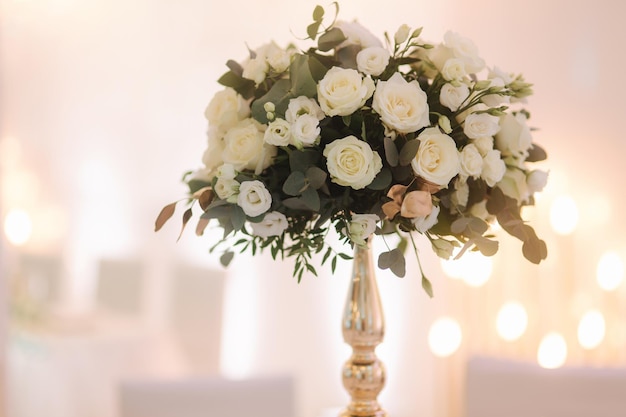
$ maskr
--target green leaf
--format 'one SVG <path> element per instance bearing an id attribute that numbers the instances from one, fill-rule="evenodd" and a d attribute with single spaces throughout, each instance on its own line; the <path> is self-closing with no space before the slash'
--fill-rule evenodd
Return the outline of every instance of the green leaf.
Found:
<path id="1" fill-rule="evenodd" d="M 301 197 L 291 197 L 293 198 L 288 198 L 282 201 L 283 205 L 288 208 L 294 210 L 302 210 L 306 211 L 310 210 L 308 205 L 305 203 Z"/>
<path id="2" fill-rule="evenodd" d="M 306 178 L 303 172 L 297 171 L 293 171 L 287 178 L 284 183 L 282 188 L 284 192 L 288 195 L 293 196 L 297 196 L 301 194 L 307 187 Z"/>
<path id="3" fill-rule="evenodd" d="M 308 63 L 310 72 L 312 77 L 316 83 L 323 79 L 329 68 L 322 63 L 317 57 L 313 56 L 309 56 L 309 59 Z"/>
<path id="4" fill-rule="evenodd" d="M 305 205 L 309 209 L 313 211 L 318 212 L 320 208 L 320 200 L 319 195 L 314 188 L 308 188 L 303 191 L 301 196 L 301 200 Z"/>
<path id="5" fill-rule="evenodd" d="M 315 166 L 310 166 L 306 171 L 306 178 L 308 179 L 310 186 L 314 188 L 314 189 L 318 189 L 324 185 L 326 181 L 328 175 L 325 171 L 320 168 Z"/>
<path id="6" fill-rule="evenodd" d="M 547 258 L 547 246 L 544 241 L 539 239 L 535 237 L 524 242 L 522 246 L 522 252 L 525 258 L 531 262 L 535 264 L 539 264 L 543 260 Z"/>
<path id="7" fill-rule="evenodd" d="M 416 155 L 419 147 L 420 141 L 416 139 L 413 139 L 408 141 L 402 148 L 399 155 L 399 161 L 400 165 L 405 166 L 409 165 Z"/>
<path id="8" fill-rule="evenodd" d="M 497 241 L 491 240 L 482 236 L 474 238 L 474 243 L 483 256 L 492 256 L 496 254 L 498 250 L 499 245 Z"/>
<path id="9" fill-rule="evenodd" d="M 289 156 L 289 163 L 291 171 L 299 171 L 303 173 L 307 171 L 309 167 L 313 166 L 320 160 L 321 154 L 315 150 L 309 149 L 305 149 L 300 151 L 296 150 L 292 151 Z"/>
<path id="10" fill-rule="evenodd" d="M 325 12 L 322 6 L 318 5 L 315 6 L 313 13 L 313 20 L 317 22 L 323 20 L 323 17 Z"/>
<path id="11" fill-rule="evenodd" d="M 255 89 L 255 84 L 253 80 L 246 79 L 232 71 L 229 71 L 224 74 L 218 79 L 218 83 L 219 83 L 227 87 L 231 87 L 246 99 L 253 98 Z"/>
<path id="12" fill-rule="evenodd" d="M 289 100 L 294 97 L 291 93 L 291 82 L 286 79 L 280 79 L 273 85 L 267 93 L 252 103 L 251 110 L 251 115 L 254 119 L 263 124 L 267 124 L 269 121 L 267 118 L 267 113 L 264 107 L 265 103 L 270 102 L 274 104 L 276 109 L 276 114 L 282 116 L 287 108 Z"/>
<path id="13" fill-rule="evenodd" d="M 290 66 L 291 94 L 290 98 L 294 98 L 300 96 L 314 97 L 317 92 L 317 84 L 311 73 L 309 65 L 309 59 L 308 55 L 296 54 Z"/>
<path id="14" fill-rule="evenodd" d="M 390 166 L 394 167 L 398 165 L 399 161 L 399 156 L 397 148 L 395 144 L 394 140 L 388 137 L 384 137 L 384 145 L 385 155 L 386 159 Z"/>
<path id="15" fill-rule="evenodd" d="M 428 294 L 430 298 L 433 298 L 434 295 L 431 282 L 423 275 L 422 276 L 422 287 L 427 294 Z"/>
<path id="16" fill-rule="evenodd" d="M 323 52 L 329 51 L 337 46 L 343 42 L 347 39 L 343 32 L 338 28 L 333 28 L 323 34 L 318 40 L 318 49 Z"/>
<path id="17" fill-rule="evenodd" d="M 442 238 L 432 239 L 431 242 L 432 247 L 437 256 L 443 259 L 448 259 L 452 256 L 455 245 L 451 242 L 447 240 Z"/>
<path id="18" fill-rule="evenodd" d="M 387 168 L 382 168 L 381 170 L 371 183 L 367 187 L 368 189 L 375 190 L 383 190 L 387 188 L 391 184 L 392 180 L 392 176 L 391 171 Z"/>
<path id="19" fill-rule="evenodd" d="M 234 252 L 230 251 L 225 251 L 220 257 L 220 262 L 224 267 L 228 267 L 234 256 Z"/>
<path id="20" fill-rule="evenodd" d="M 378 267 L 382 269 L 390 269 L 396 276 L 400 277 L 404 277 L 406 273 L 406 265 L 404 255 L 401 250 L 397 248 L 390 251 L 381 253 L 378 259 Z"/>
<path id="21" fill-rule="evenodd" d="M 231 218 L 231 222 L 235 231 L 238 231 L 242 229 L 245 223 L 246 217 L 246 216 L 242 208 L 236 205 L 233 205 L 232 208 Z"/>
<path id="22" fill-rule="evenodd" d="M 318 34 L 319 28 L 322 22 L 321 21 L 317 21 L 312 23 L 307 26 L 307 34 L 310 39 L 314 40 Z"/>

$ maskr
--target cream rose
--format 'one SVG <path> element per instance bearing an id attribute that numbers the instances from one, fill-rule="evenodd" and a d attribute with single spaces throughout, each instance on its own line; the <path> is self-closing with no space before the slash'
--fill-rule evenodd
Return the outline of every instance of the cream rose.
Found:
<path id="1" fill-rule="evenodd" d="M 376 225 L 379 220 L 378 216 L 374 214 L 353 214 L 350 222 L 348 226 L 348 236 L 353 243 L 361 246 L 365 246 L 367 242 L 365 241 L 376 231 Z"/>
<path id="2" fill-rule="evenodd" d="M 325 116 L 323 111 L 314 99 L 304 96 L 300 96 L 296 98 L 290 99 L 287 109 L 285 113 L 285 119 L 292 124 L 299 116 L 306 115 L 311 115 L 321 121 Z"/>
<path id="3" fill-rule="evenodd" d="M 239 182 L 232 178 L 222 177 L 218 177 L 214 186 L 214 190 L 218 197 L 223 200 L 226 200 L 231 203 L 236 203 L 238 199 L 239 188 L 240 184 Z"/>
<path id="4" fill-rule="evenodd" d="M 476 146 L 480 153 L 483 158 L 487 155 L 487 153 L 493 149 L 494 141 L 493 137 L 487 136 L 483 136 L 470 140 L 470 143 Z"/>
<path id="5" fill-rule="evenodd" d="M 467 182 L 457 177 L 453 185 L 454 191 L 451 196 L 451 200 L 454 206 L 461 208 L 465 208 L 468 202 L 470 193 L 469 186 Z"/>
<path id="6" fill-rule="evenodd" d="M 338 50 L 348 46 L 355 46 L 363 48 L 374 46 L 382 46 L 381 41 L 366 28 L 356 21 L 351 22 L 343 21 L 337 21 L 332 27 L 339 28 L 347 39 L 335 48 Z"/>
<path id="7" fill-rule="evenodd" d="M 384 72 L 390 60 L 389 52 L 385 48 L 379 47 L 368 47 L 359 52 L 356 57 L 357 69 L 362 73 L 373 76 L 378 76 Z"/>
<path id="8" fill-rule="evenodd" d="M 407 82 L 400 73 L 396 73 L 387 81 L 379 81 L 374 94 L 372 108 L 380 115 L 381 119 L 385 125 L 401 133 L 407 133 L 414 132 L 429 125 L 429 107 L 427 101 L 427 96 L 416 81 Z"/>
<path id="9" fill-rule="evenodd" d="M 464 147 L 460 153 L 460 172 L 461 176 L 466 178 L 470 177 L 475 178 L 479 177 L 482 171 L 483 167 L 483 158 L 478 149 L 475 145 L 470 143 Z"/>
<path id="10" fill-rule="evenodd" d="M 417 231 L 421 233 L 424 233 L 430 229 L 436 224 L 438 223 L 438 216 L 440 212 L 440 207 L 435 205 L 434 205 L 431 212 L 427 216 L 414 218 L 412 221 Z"/>
<path id="11" fill-rule="evenodd" d="M 449 81 L 461 80 L 467 76 L 467 71 L 465 70 L 465 66 L 464 61 L 458 58 L 451 58 L 446 60 L 442 67 L 441 72 L 443 78 Z"/>
<path id="12" fill-rule="evenodd" d="M 267 73 L 269 69 L 269 65 L 266 60 L 264 56 L 257 56 L 256 58 L 252 58 L 247 61 L 243 66 L 243 70 L 242 77 L 248 79 L 253 80 L 257 86 L 264 81 L 266 77 Z"/>
<path id="13" fill-rule="evenodd" d="M 275 72 L 280 73 L 285 71 L 289 66 L 291 62 L 291 58 L 293 54 L 291 50 L 285 50 L 281 48 L 273 42 L 270 42 L 266 47 L 264 51 L 265 59 L 270 68 Z"/>
<path id="14" fill-rule="evenodd" d="M 503 178 L 497 183 L 497 187 L 501 189 L 505 195 L 515 199 L 520 203 L 527 202 L 530 195 L 526 180 L 526 176 L 524 172 L 516 168 L 507 168 Z"/>
<path id="15" fill-rule="evenodd" d="M 211 100 L 205 110 L 205 116 L 210 125 L 216 126 L 224 132 L 241 120 L 250 116 L 250 106 L 233 88 L 227 87 L 225 89 L 216 93 Z"/>
<path id="16" fill-rule="evenodd" d="M 526 180 L 529 192 L 529 193 L 533 194 L 536 192 L 540 192 L 544 189 L 547 184 L 548 178 L 549 173 L 545 171 L 541 170 L 534 170 L 527 174 L 527 178 Z"/>
<path id="17" fill-rule="evenodd" d="M 327 167 L 332 181 L 339 185 L 352 187 L 354 189 L 360 189 L 364 188 L 371 183 L 382 168 L 382 161 L 378 153 L 373 151 L 368 143 L 353 136 L 349 136 L 342 139 L 337 139 L 326 146 L 323 153 L 327 160 Z"/>
<path id="18" fill-rule="evenodd" d="M 449 136 L 440 132 L 438 128 L 426 128 L 418 137 L 420 144 L 415 158 L 411 161 L 411 165 L 415 174 L 428 181 L 445 188 L 453 177 L 459 173 L 460 169 L 460 162 L 459 153 L 456 147 L 454 140 Z"/>
<path id="19" fill-rule="evenodd" d="M 471 139 L 474 139 L 485 136 L 494 136 L 500 129 L 498 116 L 493 116 L 487 113 L 471 113 L 465 118 L 463 130 L 466 136 Z"/>
<path id="20" fill-rule="evenodd" d="M 326 115 L 331 116 L 345 116 L 350 115 L 362 106 L 371 97 L 374 90 L 374 83 L 372 79 L 368 77 L 363 78 L 359 72 L 353 69 L 346 69 L 338 67 L 332 67 L 326 74 L 318 84 L 317 88 L 319 104 Z"/>
<path id="21" fill-rule="evenodd" d="M 445 83 L 442 87 L 440 91 L 440 101 L 442 105 L 448 108 L 453 111 L 457 111 L 460 107 L 467 99 L 469 97 L 470 93 L 469 87 L 465 84 L 460 83 L 457 87 L 450 83 Z"/>
<path id="22" fill-rule="evenodd" d="M 486 155 L 483 160 L 483 169 L 480 176 L 486 183 L 490 187 L 494 186 L 502 179 L 504 175 L 506 170 L 506 166 L 504 162 L 501 158 L 501 154 L 499 150 L 491 149 Z"/>
<path id="23" fill-rule="evenodd" d="M 237 198 L 237 205 L 241 207 L 246 215 L 250 217 L 255 217 L 267 212 L 271 206 L 272 198 L 270 193 L 262 182 L 257 180 L 250 181 L 245 181 L 240 184 L 238 197 Z"/>
<path id="24" fill-rule="evenodd" d="M 267 128 L 264 133 L 264 139 L 265 143 L 276 146 L 288 146 L 291 142 L 291 126 L 289 122 L 283 119 L 279 118 L 269 123 Z"/>
<path id="25" fill-rule="evenodd" d="M 291 126 L 292 138 L 293 145 L 302 150 L 303 147 L 308 147 L 313 146 L 319 143 L 321 129 L 320 129 L 318 120 L 314 115 L 304 114 L 306 115 L 299 116 Z"/>
<path id="26" fill-rule="evenodd" d="M 508 114 L 500 117 L 500 129 L 498 133 L 495 137 L 495 147 L 501 151 L 504 156 L 524 157 L 528 154 L 528 150 L 532 143 L 532 137 L 530 129 L 526 123 L 526 117 L 521 113 L 517 113 L 516 115 Z"/>
<path id="27" fill-rule="evenodd" d="M 444 34 L 444 45 L 452 50 L 453 56 L 462 60 L 468 73 L 476 73 L 482 70 L 485 66 L 484 60 L 479 56 L 477 47 L 471 40 L 455 32 L 449 31 Z"/>
<path id="28" fill-rule="evenodd" d="M 252 119 L 245 119 L 227 131 L 224 137 L 224 149 L 222 153 L 222 158 L 225 163 L 232 164 L 237 171 L 252 170 L 258 173 L 271 165 L 273 158 L 276 154 L 277 150 L 274 146 L 264 144 L 264 126 Z"/>
<path id="29" fill-rule="evenodd" d="M 272 211 L 265 214 L 264 218 L 259 223 L 250 223 L 254 235 L 264 238 L 272 236 L 279 236 L 288 228 L 288 222 L 286 216 L 282 213 L 276 211 Z"/>
<path id="30" fill-rule="evenodd" d="M 222 155 L 224 148 L 224 143 L 223 139 L 219 136 L 218 129 L 214 127 L 210 127 L 208 134 L 208 146 L 205 150 L 202 157 L 202 161 L 205 166 L 206 170 L 211 173 L 225 162 L 222 160 Z"/>

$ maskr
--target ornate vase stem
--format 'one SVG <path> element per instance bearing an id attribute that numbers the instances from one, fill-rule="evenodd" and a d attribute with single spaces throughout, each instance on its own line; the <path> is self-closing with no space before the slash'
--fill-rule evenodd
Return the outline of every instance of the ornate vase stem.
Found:
<path id="1" fill-rule="evenodd" d="M 352 277 L 350 283 L 345 307 L 343 315 L 342 330 L 344 341 L 352 347 L 353 353 L 344 365 L 342 376 L 343 385 L 351 397 L 351 401 L 340 417 L 382 417 L 387 415 L 378 403 L 377 398 L 385 383 L 385 370 L 383 365 L 375 355 L 375 347 L 382 342 L 384 335 L 384 317 L 376 280 L 370 239 L 366 247 L 355 245 Z"/>

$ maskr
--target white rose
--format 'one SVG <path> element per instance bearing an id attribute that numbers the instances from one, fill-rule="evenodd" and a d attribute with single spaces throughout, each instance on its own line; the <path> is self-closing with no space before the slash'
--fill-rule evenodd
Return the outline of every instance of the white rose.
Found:
<path id="1" fill-rule="evenodd" d="M 487 136 L 484 136 L 476 138 L 470 140 L 470 143 L 476 146 L 481 155 L 481 156 L 485 157 L 489 151 L 493 149 L 494 140 L 493 137 Z"/>
<path id="2" fill-rule="evenodd" d="M 485 67 L 485 63 L 483 59 L 479 57 L 477 48 L 473 42 L 469 39 L 460 35 L 460 34 L 450 31 L 449 31 L 444 34 L 444 43 L 446 47 L 451 49 L 454 56 L 462 60 L 468 73 L 476 73 L 480 71 Z"/>
<path id="3" fill-rule="evenodd" d="M 345 47 L 353 45 L 365 48 L 373 46 L 382 46 L 381 41 L 366 28 L 356 21 L 351 22 L 343 21 L 336 21 L 333 27 L 339 28 L 347 39 L 335 48 L 338 50 Z"/>
<path id="4" fill-rule="evenodd" d="M 497 116 L 493 116 L 487 113 L 471 113 L 465 118 L 463 131 L 468 138 L 473 139 L 485 136 L 493 136 L 500 130 L 499 119 Z"/>
<path id="5" fill-rule="evenodd" d="M 215 127 L 210 127 L 208 134 L 208 146 L 204 152 L 202 157 L 202 161 L 206 168 L 208 172 L 212 172 L 224 163 L 222 158 L 222 154 L 224 149 L 224 143 L 222 137 L 220 137 Z"/>
<path id="6" fill-rule="evenodd" d="M 485 199 L 471 206 L 469 213 L 473 216 L 482 219 L 488 223 L 492 223 L 491 222 L 494 216 L 488 212 L 487 207 L 486 209 L 487 200 Z"/>
<path id="7" fill-rule="evenodd" d="M 292 138 L 293 143 L 298 149 L 302 149 L 304 147 L 308 147 L 313 146 L 319 143 L 321 129 L 320 129 L 318 120 L 314 115 L 304 114 L 306 115 L 299 116 L 291 126 Z"/>
<path id="8" fill-rule="evenodd" d="M 507 168 L 503 178 L 497 183 L 497 187 L 501 189 L 504 194 L 518 201 L 519 204 L 527 201 L 530 195 L 526 180 L 526 176 L 524 172 L 516 168 Z"/>
<path id="9" fill-rule="evenodd" d="M 533 194 L 536 192 L 540 192 L 544 189 L 547 184 L 548 178 L 549 173 L 545 171 L 541 170 L 534 170 L 527 174 L 526 180 L 528 187 L 529 193 Z"/>
<path id="10" fill-rule="evenodd" d="M 269 123 L 267 128 L 264 133 L 264 139 L 265 143 L 276 146 L 288 146 L 291 142 L 291 126 L 289 122 L 283 119 L 279 118 Z"/>
<path id="11" fill-rule="evenodd" d="M 333 182 L 342 186 L 349 186 L 355 189 L 360 189 L 364 188 L 371 183 L 382 168 L 382 161 L 378 153 L 373 151 L 367 142 L 361 140 L 353 136 L 349 136 L 342 139 L 337 139 L 326 146 L 323 153 L 327 160 L 327 168 Z"/>
<path id="12" fill-rule="evenodd" d="M 279 236 L 288 228 L 288 222 L 286 216 L 282 213 L 276 211 L 272 211 L 265 214 L 264 218 L 259 223 L 250 223 L 254 235 L 264 238 L 272 236 Z"/>
<path id="13" fill-rule="evenodd" d="M 374 214 L 353 214 L 350 222 L 348 226 L 348 235 L 351 241 L 356 244 L 362 246 L 366 246 L 366 240 L 376 231 L 376 225 L 379 220 L 378 216 Z"/>
<path id="14" fill-rule="evenodd" d="M 407 82 L 400 73 L 396 73 L 387 81 L 379 81 L 377 85 L 373 100 L 372 108 L 380 115 L 381 119 L 385 125 L 401 133 L 407 133 L 414 132 L 429 124 L 429 109 L 427 101 L 427 96 L 416 81 Z"/>
<path id="15" fill-rule="evenodd" d="M 483 158 L 478 149 L 475 145 L 470 143 L 463 148 L 460 154 L 460 175 L 466 178 L 469 177 L 475 178 L 479 177 L 482 171 L 483 167 Z"/>
<path id="16" fill-rule="evenodd" d="M 237 198 L 237 205 L 241 207 L 246 215 L 250 217 L 256 217 L 266 212 L 271 207 L 272 199 L 271 195 L 262 182 L 257 180 L 250 181 L 245 181 L 240 184 L 238 197 Z"/>
<path id="17" fill-rule="evenodd" d="M 247 118 L 250 114 L 250 106 L 233 88 L 227 87 L 225 89 L 215 94 L 205 110 L 205 116 L 210 125 L 218 126 L 220 130 L 225 131 L 241 120 Z"/>
<path id="18" fill-rule="evenodd" d="M 446 60 L 441 70 L 441 73 L 444 79 L 448 81 L 460 80 L 467 76 L 467 71 L 465 70 L 465 66 L 464 61 L 458 58 L 451 58 Z"/>
<path id="19" fill-rule="evenodd" d="M 465 84 L 460 83 L 457 87 L 450 83 L 445 83 L 442 87 L 440 91 L 440 101 L 442 105 L 448 108 L 453 111 L 457 111 L 460 107 L 467 99 L 469 97 L 470 93 L 469 87 Z"/>
<path id="20" fill-rule="evenodd" d="M 499 150 L 491 149 L 486 155 L 483 160 L 483 169 L 481 173 L 481 177 L 486 183 L 489 187 L 493 187 L 501 180 L 504 175 L 506 170 L 506 166 L 504 162 L 501 158 L 501 154 Z"/>
<path id="21" fill-rule="evenodd" d="M 237 173 L 234 166 L 230 164 L 223 164 L 217 169 L 217 173 L 216 175 L 221 178 L 233 179 L 236 177 Z"/>
<path id="22" fill-rule="evenodd" d="M 504 156 L 526 157 L 528 153 L 528 150 L 532 143 L 532 137 L 530 129 L 526 123 L 526 117 L 520 112 L 515 115 L 507 114 L 500 117 L 500 130 L 495 137 L 495 147 L 501 151 Z"/>
<path id="23" fill-rule="evenodd" d="M 320 120 L 324 119 L 325 115 L 323 111 L 314 99 L 304 96 L 300 96 L 296 98 L 290 99 L 285 115 L 285 119 L 290 123 L 294 123 L 299 116 L 306 115 L 311 115 Z"/>
<path id="24" fill-rule="evenodd" d="M 264 52 L 266 61 L 273 71 L 280 73 L 284 72 L 289 66 L 291 62 L 292 53 L 279 47 L 273 42 L 269 43 Z"/>
<path id="25" fill-rule="evenodd" d="M 411 165 L 415 174 L 428 181 L 445 188 L 452 178 L 459 173 L 460 167 L 460 162 L 459 153 L 453 139 L 449 136 L 440 132 L 438 128 L 426 128 L 418 137 L 420 144 L 415 158 L 411 161 Z"/>
<path id="26" fill-rule="evenodd" d="M 214 191 L 220 199 L 229 201 L 229 202 L 233 203 L 237 202 L 240 183 L 234 179 L 223 177 L 218 177 L 214 187 Z"/>
<path id="27" fill-rule="evenodd" d="M 414 218 L 412 221 L 417 231 L 421 233 L 424 233 L 430 229 L 436 224 L 438 223 L 438 216 L 440 212 L 440 207 L 435 205 L 434 205 L 430 214 L 426 216 Z"/>
<path id="28" fill-rule="evenodd" d="M 276 147 L 264 144 L 264 126 L 252 119 L 244 119 L 225 133 L 224 140 L 224 149 L 222 153 L 223 162 L 233 165 L 237 171 L 242 171 L 246 169 L 256 171 L 262 170 L 270 166 L 277 151 Z"/>
<path id="29" fill-rule="evenodd" d="M 467 204 L 469 197 L 470 189 L 469 191 L 469 186 L 465 180 L 458 178 L 454 182 L 454 191 L 451 196 L 451 200 L 454 206 L 459 207 L 465 208 Z"/>
<path id="30" fill-rule="evenodd" d="M 242 77 L 248 79 L 253 80 L 257 86 L 264 81 L 266 77 L 267 73 L 269 69 L 269 65 L 263 56 L 257 56 L 256 58 L 252 58 L 247 61 L 243 66 L 243 70 Z"/>
<path id="31" fill-rule="evenodd" d="M 367 75 L 378 76 L 383 73 L 389 63 L 390 57 L 389 53 L 384 47 L 369 47 L 361 50 L 356 56 L 357 68 L 360 72 Z"/>
<path id="32" fill-rule="evenodd" d="M 317 88 L 319 104 L 326 115 L 331 116 L 345 116 L 350 115 L 362 106 L 371 96 L 374 90 L 374 83 L 372 79 L 368 77 L 363 78 L 359 72 L 353 69 L 346 69 L 338 67 L 332 67 L 318 84 Z"/>

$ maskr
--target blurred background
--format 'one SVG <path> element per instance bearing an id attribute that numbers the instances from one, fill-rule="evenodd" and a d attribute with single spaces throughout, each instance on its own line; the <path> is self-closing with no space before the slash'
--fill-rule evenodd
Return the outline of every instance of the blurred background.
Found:
<path id="1" fill-rule="evenodd" d="M 351 268 L 349 263 L 298 283 L 291 276 L 292 264 L 238 254 L 228 270 L 207 252 L 214 234 L 199 239 L 190 228 L 177 243 L 180 224 L 176 218 L 155 235 L 153 222 L 162 207 L 185 196 L 182 173 L 199 167 L 206 140 L 205 106 L 221 86 L 216 83 L 228 59 L 242 60 L 248 51 L 272 39 L 282 46 L 304 37 L 314 5 L 332 6 L 315 1 L 113 0 L 0 0 L 0 305 L 5 305 L 0 321 L 0 412 L 13 417 L 129 417 L 122 405 L 126 387 L 157 382 L 179 383 L 197 380 L 274 382 L 288 381 L 277 389 L 296 417 L 331 416 L 349 401 L 339 373 L 351 350 L 341 339 L 340 320 Z M 620 44 L 626 37 L 621 3 L 610 0 L 573 0 L 506 2 L 493 0 L 389 1 L 382 2 L 343 0 L 339 18 L 361 22 L 376 35 L 391 34 L 402 24 L 424 28 L 423 38 L 438 43 L 448 29 L 473 39 L 488 65 L 524 75 L 535 87 L 528 104 L 535 141 L 548 151 L 549 184 L 525 216 L 548 245 L 549 259 L 537 267 L 523 259 L 519 242 L 502 233 L 499 255 L 489 259 L 469 256 L 455 262 L 440 262 L 423 240 L 420 245 L 423 268 L 434 285 L 433 300 L 422 291 L 416 262 L 409 255 L 409 274 L 403 280 L 378 270 L 378 280 L 386 318 L 387 336 L 376 352 L 387 367 L 387 384 L 378 399 L 392 416 L 469 417 L 481 394 L 472 391 L 472 365 L 477 358 L 519 364 L 539 373 L 570 369 L 621 371 L 626 364 L 625 206 L 623 130 L 626 54 Z"/>

